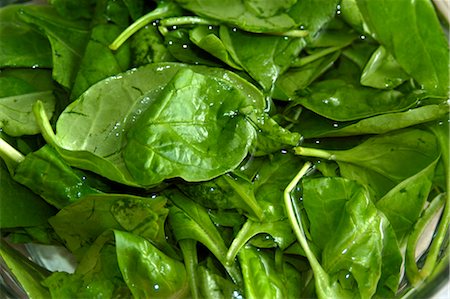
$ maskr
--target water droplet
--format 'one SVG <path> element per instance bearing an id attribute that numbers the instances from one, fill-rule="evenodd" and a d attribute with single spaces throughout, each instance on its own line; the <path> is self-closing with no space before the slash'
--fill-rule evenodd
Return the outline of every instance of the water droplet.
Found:
<path id="1" fill-rule="evenodd" d="M 188 45 L 187 44 L 183 44 L 182 47 L 183 49 L 187 49 L 188 47 Z"/>
<path id="2" fill-rule="evenodd" d="M 233 32 L 237 32 L 237 28 L 235 27 L 233 27 L 232 30 Z"/>
<path id="3" fill-rule="evenodd" d="M 315 142 L 316 144 L 320 144 L 320 140 L 316 140 Z"/>
<path id="4" fill-rule="evenodd" d="M 340 127 L 339 126 L 339 124 L 337 123 L 333 123 L 333 127 L 336 128 Z"/>
<path id="5" fill-rule="evenodd" d="M 153 288 L 156 290 L 159 290 L 160 288 L 161 287 L 157 284 L 154 284 Z"/>
<path id="6" fill-rule="evenodd" d="M 172 27 L 173 30 L 176 30 L 177 28 L 176 24 L 175 26 L 174 24 Z"/>
<path id="7" fill-rule="evenodd" d="M 360 39 L 363 40 L 367 39 L 366 38 L 366 36 L 364 35 L 360 35 Z"/>
<path id="8" fill-rule="evenodd" d="M 340 253 L 342 254 L 346 254 L 348 250 L 348 248 L 346 248 Z"/>
<path id="9" fill-rule="evenodd" d="M 172 39 L 171 41 L 170 39 L 168 42 L 169 45 L 172 45 L 173 43 Z"/>
<path id="10" fill-rule="evenodd" d="M 286 154 L 289 152 L 285 149 L 282 149 L 281 152 L 282 154 Z"/>
<path id="11" fill-rule="evenodd" d="M 211 25 L 209 25 L 208 28 L 209 30 L 213 30 L 215 28 Z"/>

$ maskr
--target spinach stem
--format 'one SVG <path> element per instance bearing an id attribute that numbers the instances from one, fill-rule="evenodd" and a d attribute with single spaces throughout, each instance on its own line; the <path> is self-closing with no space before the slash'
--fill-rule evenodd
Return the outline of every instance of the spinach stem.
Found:
<path id="1" fill-rule="evenodd" d="M 152 22 L 162 18 L 173 14 L 178 11 L 177 7 L 171 3 L 161 2 L 163 3 L 154 10 L 143 16 L 137 20 L 123 31 L 110 45 L 109 48 L 114 51 L 118 49 L 125 41 L 138 31 L 146 26 Z"/>
<path id="2" fill-rule="evenodd" d="M 294 210 L 294 207 L 292 202 L 291 193 L 297 185 L 301 179 L 305 176 L 312 166 L 311 162 L 306 162 L 294 178 L 289 184 L 284 191 L 284 201 L 287 212 L 287 215 L 298 241 L 305 252 L 305 254 L 313 269 L 318 269 L 320 275 L 327 275 L 323 269 L 316 258 L 314 254 L 310 248 L 306 239 L 304 230 L 301 221 L 297 221 L 297 216 Z"/>
<path id="3" fill-rule="evenodd" d="M 248 219 L 239 231 L 229 248 L 229 249 L 226 255 L 226 264 L 231 265 L 234 263 L 234 260 L 239 251 L 246 242 L 251 239 L 254 235 L 254 231 L 252 228 L 253 223 L 254 222 L 249 219 Z"/>
<path id="4" fill-rule="evenodd" d="M 305 37 L 309 35 L 309 32 L 306 30 L 294 29 L 296 30 L 291 30 L 283 32 L 269 32 L 266 34 L 281 36 L 289 37 L 300 38 Z"/>
<path id="5" fill-rule="evenodd" d="M 45 111 L 43 103 L 39 100 L 33 105 L 33 112 L 39 127 L 41 131 L 41 133 L 44 138 L 49 144 L 56 145 L 56 137 L 54 133 L 48 118 Z"/>
<path id="6" fill-rule="evenodd" d="M 299 147 L 294 147 L 294 151 L 296 155 L 306 156 L 311 157 L 323 158 L 329 160 L 335 160 L 335 155 L 332 154 L 324 150 L 314 148 L 310 148 L 298 146 Z"/>
<path id="7" fill-rule="evenodd" d="M 337 46 L 333 47 L 329 47 L 327 48 L 310 55 L 303 57 L 299 58 L 292 63 L 291 67 L 301 67 L 314 61 L 322 57 L 337 51 L 344 47 L 341 46 Z"/>
<path id="8" fill-rule="evenodd" d="M 185 16 L 181 17 L 172 17 L 164 19 L 160 21 L 159 25 L 166 27 L 170 26 L 189 25 L 220 25 L 217 21 L 206 18 L 193 16 Z"/>
<path id="9" fill-rule="evenodd" d="M 15 166 L 19 164 L 25 159 L 24 155 L 18 151 L 3 139 L 0 136 L 0 156 L 8 165 L 8 162 L 12 163 Z"/>

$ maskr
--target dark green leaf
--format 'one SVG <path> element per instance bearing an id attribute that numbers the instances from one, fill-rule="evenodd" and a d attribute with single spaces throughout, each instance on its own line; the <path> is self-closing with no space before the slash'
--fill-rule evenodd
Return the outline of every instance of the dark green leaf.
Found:
<path id="1" fill-rule="evenodd" d="M 11 5 L 0 8 L 0 34 L 1 38 L 0 55 L 0 68 L 11 67 L 40 67 L 47 68 L 52 66 L 51 51 L 49 41 L 39 32 L 32 26 L 21 20 L 18 16 L 20 10 L 27 6 L 17 5 Z"/>

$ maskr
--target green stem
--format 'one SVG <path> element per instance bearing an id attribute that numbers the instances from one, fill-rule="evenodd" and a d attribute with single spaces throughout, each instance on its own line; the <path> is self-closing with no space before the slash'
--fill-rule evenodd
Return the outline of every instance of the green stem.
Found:
<path id="1" fill-rule="evenodd" d="M 13 168 L 9 170 L 11 171 L 17 167 L 17 165 L 21 163 L 25 158 L 23 154 L 18 151 L 3 139 L 0 136 L 0 157 L 4 160 L 8 167 L 9 168 Z"/>
<path id="2" fill-rule="evenodd" d="M 190 288 L 191 298 L 194 299 L 199 299 L 200 297 L 198 285 L 199 285 L 198 279 L 197 269 L 198 261 L 197 250 L 196 246 L 197 242 L 192 239 L 182 239 L 184 240 L 179 240 L 179 244 L 183 255 L 183 258 L 188 276 L 188 280 Z"/>
<path id="3" fill-rule="evenodd" d="M 305 37 L 309 35 L 309 32 L 306 30 L 302 30 L 296 29 L 298 30 L 291 30 L 284 32 L 269 32 L 266 34 L 281 36 L 289 37 L 300 38 Z"/>
<path id="4" fill-rule="evenodd" d="M 332 154 L 324 150 L 313 148 L 309 148 L 298 146 L 299 147 L 294 147 L 294 151 L 296 155 L 312 157 L 323 158 L 329 160 L 335 160 L 335 155 Z"/>
<path id="5" fill-rule="evenodd" d="M 191 25 L 217 25 L 221 24 L 216 21 L 211 19 L 194 16 L 183 16 L 181 17 L 172 17 L 161 20 L 159 24 L 162 26 L 166 27 L 170 26 Z"/>
<path id="6" fill-rule="evenodd" d="M 234 262 L 234 260 L 240 249 L 244 246 L 247 241 L 251 239 L 254 235 L 254 233 L 252 229 L 253 222 L 249 218 L 247 221 L 242 227 L 232 242 L 226 255 L 226 264 L 231 266 Z"/>
<path id="7" fill-rule="evenodd" d="M 177 13 L 179 9 L 175 4 L 171 3 L 161 2 L 163 3 L 154 10 L 143 16 L 137 20 L 122 32 L 113 42 L 109 47 L 112 50 L 116 50 L 129 38 L 138 31 L 150 23 L 159 19 L 173 15 Z"/>
<path id="8" fill-rule="evenodd" d="M 300 67 L 310 63 L 320 58 L 336 51 L 340 50 L 344 46 L 334 46 L 336 47 L 332 47 L 326 48 L 313 54 L 303 57 L 298 59 L 292 63 L 291 67 Z"/>
<path id="9" fill-rule="evenodd" d="M 56 135 L 54 133 L 50 123 L 47 115 L 46 114 L 43 103 L 39 100 L 33 105 L 33 112 L 42 135 L 47 143 L 48 143 L 54 146 L 57 145 L 56 139 Z"/>

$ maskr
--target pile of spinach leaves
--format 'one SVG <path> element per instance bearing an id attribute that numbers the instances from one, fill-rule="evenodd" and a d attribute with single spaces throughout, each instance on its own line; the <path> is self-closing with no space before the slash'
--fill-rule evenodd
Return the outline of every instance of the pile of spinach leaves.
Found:
<path id="1" fill-rule="evenodd" d="M 438 15 L 430 0 L 246 0 L 160 0 L 50 0 L 48 4 L 19 4 L 0 7 L 0 193 L 1 258 L 29 298 L 384 298 L 408 298 L 439 274 L 448 263 L 449 199 L 449 46 Z M 18 243 L 64 247 L 77 264 L 72 272 L 51 271 L 14 250 Z"/>

